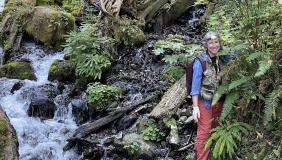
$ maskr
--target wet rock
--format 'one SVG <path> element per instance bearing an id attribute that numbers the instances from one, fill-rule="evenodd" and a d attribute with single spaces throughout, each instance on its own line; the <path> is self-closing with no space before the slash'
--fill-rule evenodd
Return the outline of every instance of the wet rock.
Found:
<path id="1" fill-rule="evenodd" d="M 116 127 L 117 127 L 117 130 L 124 130 L 128 128 L 134 124 L 138 118 L 138 116 L 136 115 L 127 115 L 125 116 L 121 119 L 119 120 Z"/>
<path id="2" fill-rule="evenodd" d="M 18 146 L 18 142 L 16 132 L 12 125 L 11 124 L 8 117 L 7 116 L 1 106 L 0 107 L 0 149 L 0 159 L 9 160 L 17 160 L 19 159 Z"/>
<path id="3" fill-rule="evenodd" d="M 89 114 L 89 110 L 87 104 L 87 102 L 83 100 L 77 99 L 75 99 L 71 101 L 72 111 L 72 113 L 74 117 L 76 123 L 79 124 L 79 125 L 84 123 L 89 120 L 90 116 Z"/>
<path id="4" fill-rule="evenodd" d="M 14 92 L 18 90 L 22 87 L 23 87 L 24 84 L 20 81 L 16 83 L 15 83 L 12 88 L 10 92 L 14 94 Z"/>
<path id="5" fill-rule="evenodd" d="M 49 81 L 53 81 L 56 80 L 60 82 L 73 82 L 75 80 L 74 69 L 71 64 L 65 61 L 56 60 L 51 66 L 49 70 L 48 79 Z"/>
<path id="6" fill-rule="evenodd" d="M 27 111 L 29 117 L 30 116 L 35 117 L 39 117 L 41 119 L 49 119 L 53 118 L 55 113 L 56 107 L 55 103 L 49 99 L 48 98 L 40 97 L 42 98 L 38 98 L 31 100 L 31 102 Z"/>
<path id="7" fill-rule="evenodd" d="M 142 137 L 142 136 L 135 133 L 133 133 L 125 135 L 122 141 L 124 148 L 128 148 L 129 155 L 134 159 L 143 159 L 150 160 L 155 158 L 155 153 L 156 147 L 155 145 L 148 142 L 145 142 Z M 130 146 L 133 146 L 131 145 L 135 145 L 137 151 L 133 154 L 130 153 L 132 153 L 130 150 Z"/>
<path id="8" fill-rule="evenodd" d="M 0 66 L 0 77 L 5 77 L 13 79 L 19 79 L 23 80 L 26 79 L 35 80 L 36 78 L 33 72 L 32 66 L 27 62 L 11 62 L 4 65 Z"/>
<path id="9" fill-rule="evenodd" d="M 29 87 L 22 89 L 21 96 L 23 99 L 28 101 L 29 100 L 36 99 L 41 97 L 45 97 L 51 100 L 54 100 L 55 97 L 60 94 L 60 92 L 55 85 L 51 84 L 43 84 L 45 85 L 35 86 Z"/>

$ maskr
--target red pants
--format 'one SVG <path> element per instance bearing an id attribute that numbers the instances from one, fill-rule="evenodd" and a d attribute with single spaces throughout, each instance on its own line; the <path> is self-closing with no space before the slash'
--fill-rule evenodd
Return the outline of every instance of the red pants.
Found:
<path id="1" fill-rule="evenodd" d="M 210 136 L 211 132 L 211 130 L 219 125 L 218 122 L 218 120 L 222 111 L 223 107 L 223 102 L 219 102 L 212 106 L 211 107 L 210 109 L 206 109 L 203 101 L 199 99 L 198 104 L 198 105 L 200 112 L 200 117 L 197 124 L 198 125 L 197 132 L 196 143 L 195 147 L 197 160 L 208 160 L 209 158 L 210 148 L 205 149 L 205 143 Z"/>

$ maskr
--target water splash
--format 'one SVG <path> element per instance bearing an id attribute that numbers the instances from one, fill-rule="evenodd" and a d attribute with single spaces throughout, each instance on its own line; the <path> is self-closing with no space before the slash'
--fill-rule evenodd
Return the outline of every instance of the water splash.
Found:
<path id="1" fill-rule="evenodd" d="M 64 55 L 64 52 L 59 52 L 54 54 L 46 55 L 43 50 L 34 45 L 26 45 L 30 53 L 23 57 L 31 61 L 38 81 L 23 80 L 25 81 L 3 78 L 0 79 L 1 97 L 0 104 L 8 115 L 12 124 L 16 130 L 19 142 L 19 152 L 21 160 L 39 159 L 42 160 L 63 160 L 78 159 L 78 156 L 72 151 L 64 152 L 63 149 L 66 143 L 66 139 L 70 138 L 77 127 L 73 119 L 71 106 L 61 106 L 57 105 L 56 108 L 60 108 L 61 110 L 57 110 L 53 119 L 43 120 L 36 118 L 27 116 L 27 112 L 30 102 L 30 101 L 22 96 L 24 90 L 31 87 L 35 88 L 43 84 L 52 83 L 47 80 L 48 75 L 48 71 L 52 63 L 57 59 L 62 59 Z M 24 86 L 13 93 L 10 92 L 16 82 L 21 82 Z M 56 114 L 63 109 L 65 114 Z"/>
<path id="2" fill-rule="evenodd" d="M 0 0 L 0 12 L 2 12 L 4 8 L 4 4 L 5 0 Z"/>

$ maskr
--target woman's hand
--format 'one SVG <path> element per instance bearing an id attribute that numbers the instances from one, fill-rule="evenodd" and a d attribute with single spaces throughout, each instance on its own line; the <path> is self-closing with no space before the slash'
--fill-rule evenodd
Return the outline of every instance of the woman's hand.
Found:
<path id="1" fill-rule="evenodd" d="M 199 118 L 200 118 L 200 111 L 198 106 L 193 106 L 193 112 L 192 113 L 194 121 L 197 123 Z"/>

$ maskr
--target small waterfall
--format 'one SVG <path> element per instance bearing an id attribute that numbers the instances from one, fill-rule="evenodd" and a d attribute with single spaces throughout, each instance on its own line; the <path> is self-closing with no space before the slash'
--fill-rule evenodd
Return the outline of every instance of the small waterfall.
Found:
<path id="1" fill-rule="evenodd" d="M 5 0 L 0 0 L 0 12 L 2 12 L 4 8 L 4 6 Z"/>
<path id="2" fill-rule="evenodd" d="M 0 81 L 1 95 L 0 104 L 8 115 L 12 124 L 16 130 L 19 142 L 19 151 L 21 160 L 28 160 L 32 159 L 41 160 L 63 160 L 78 159 L 78 156 L 72 151 L 64 152 L 63 149 L 66 143 L 66 139 L 70 137 L 77 126 L 74 121 L 72 115 L 72 110 L 70 106 L 60 106 L 57 104 L 56 108 L 66 108 L 64 114 L 58 114 L 59 109 L 56 111 L 53 119 L 42 120 L 38 118 L 28 116 L 27 111 L 30 103 L 29 99 L 23 98 L 23 94 L 26 90 L 48 84 L 56 85 L 47 80 L 49 69 L 54 60 L 63 58 L 65 52 L 60 52 L 50 55 L 45 55 L 44 51 L 33 44 L 27 44 L 26 47 L 29 53 L 23 57 L 31 61 L 38 81 L 23 80 L 23 81 L 13 79 L 1 78 Z M 14 84 L 20 82 L 23 86 L 18 90 L 12 93 L 10 92 Z"/>

